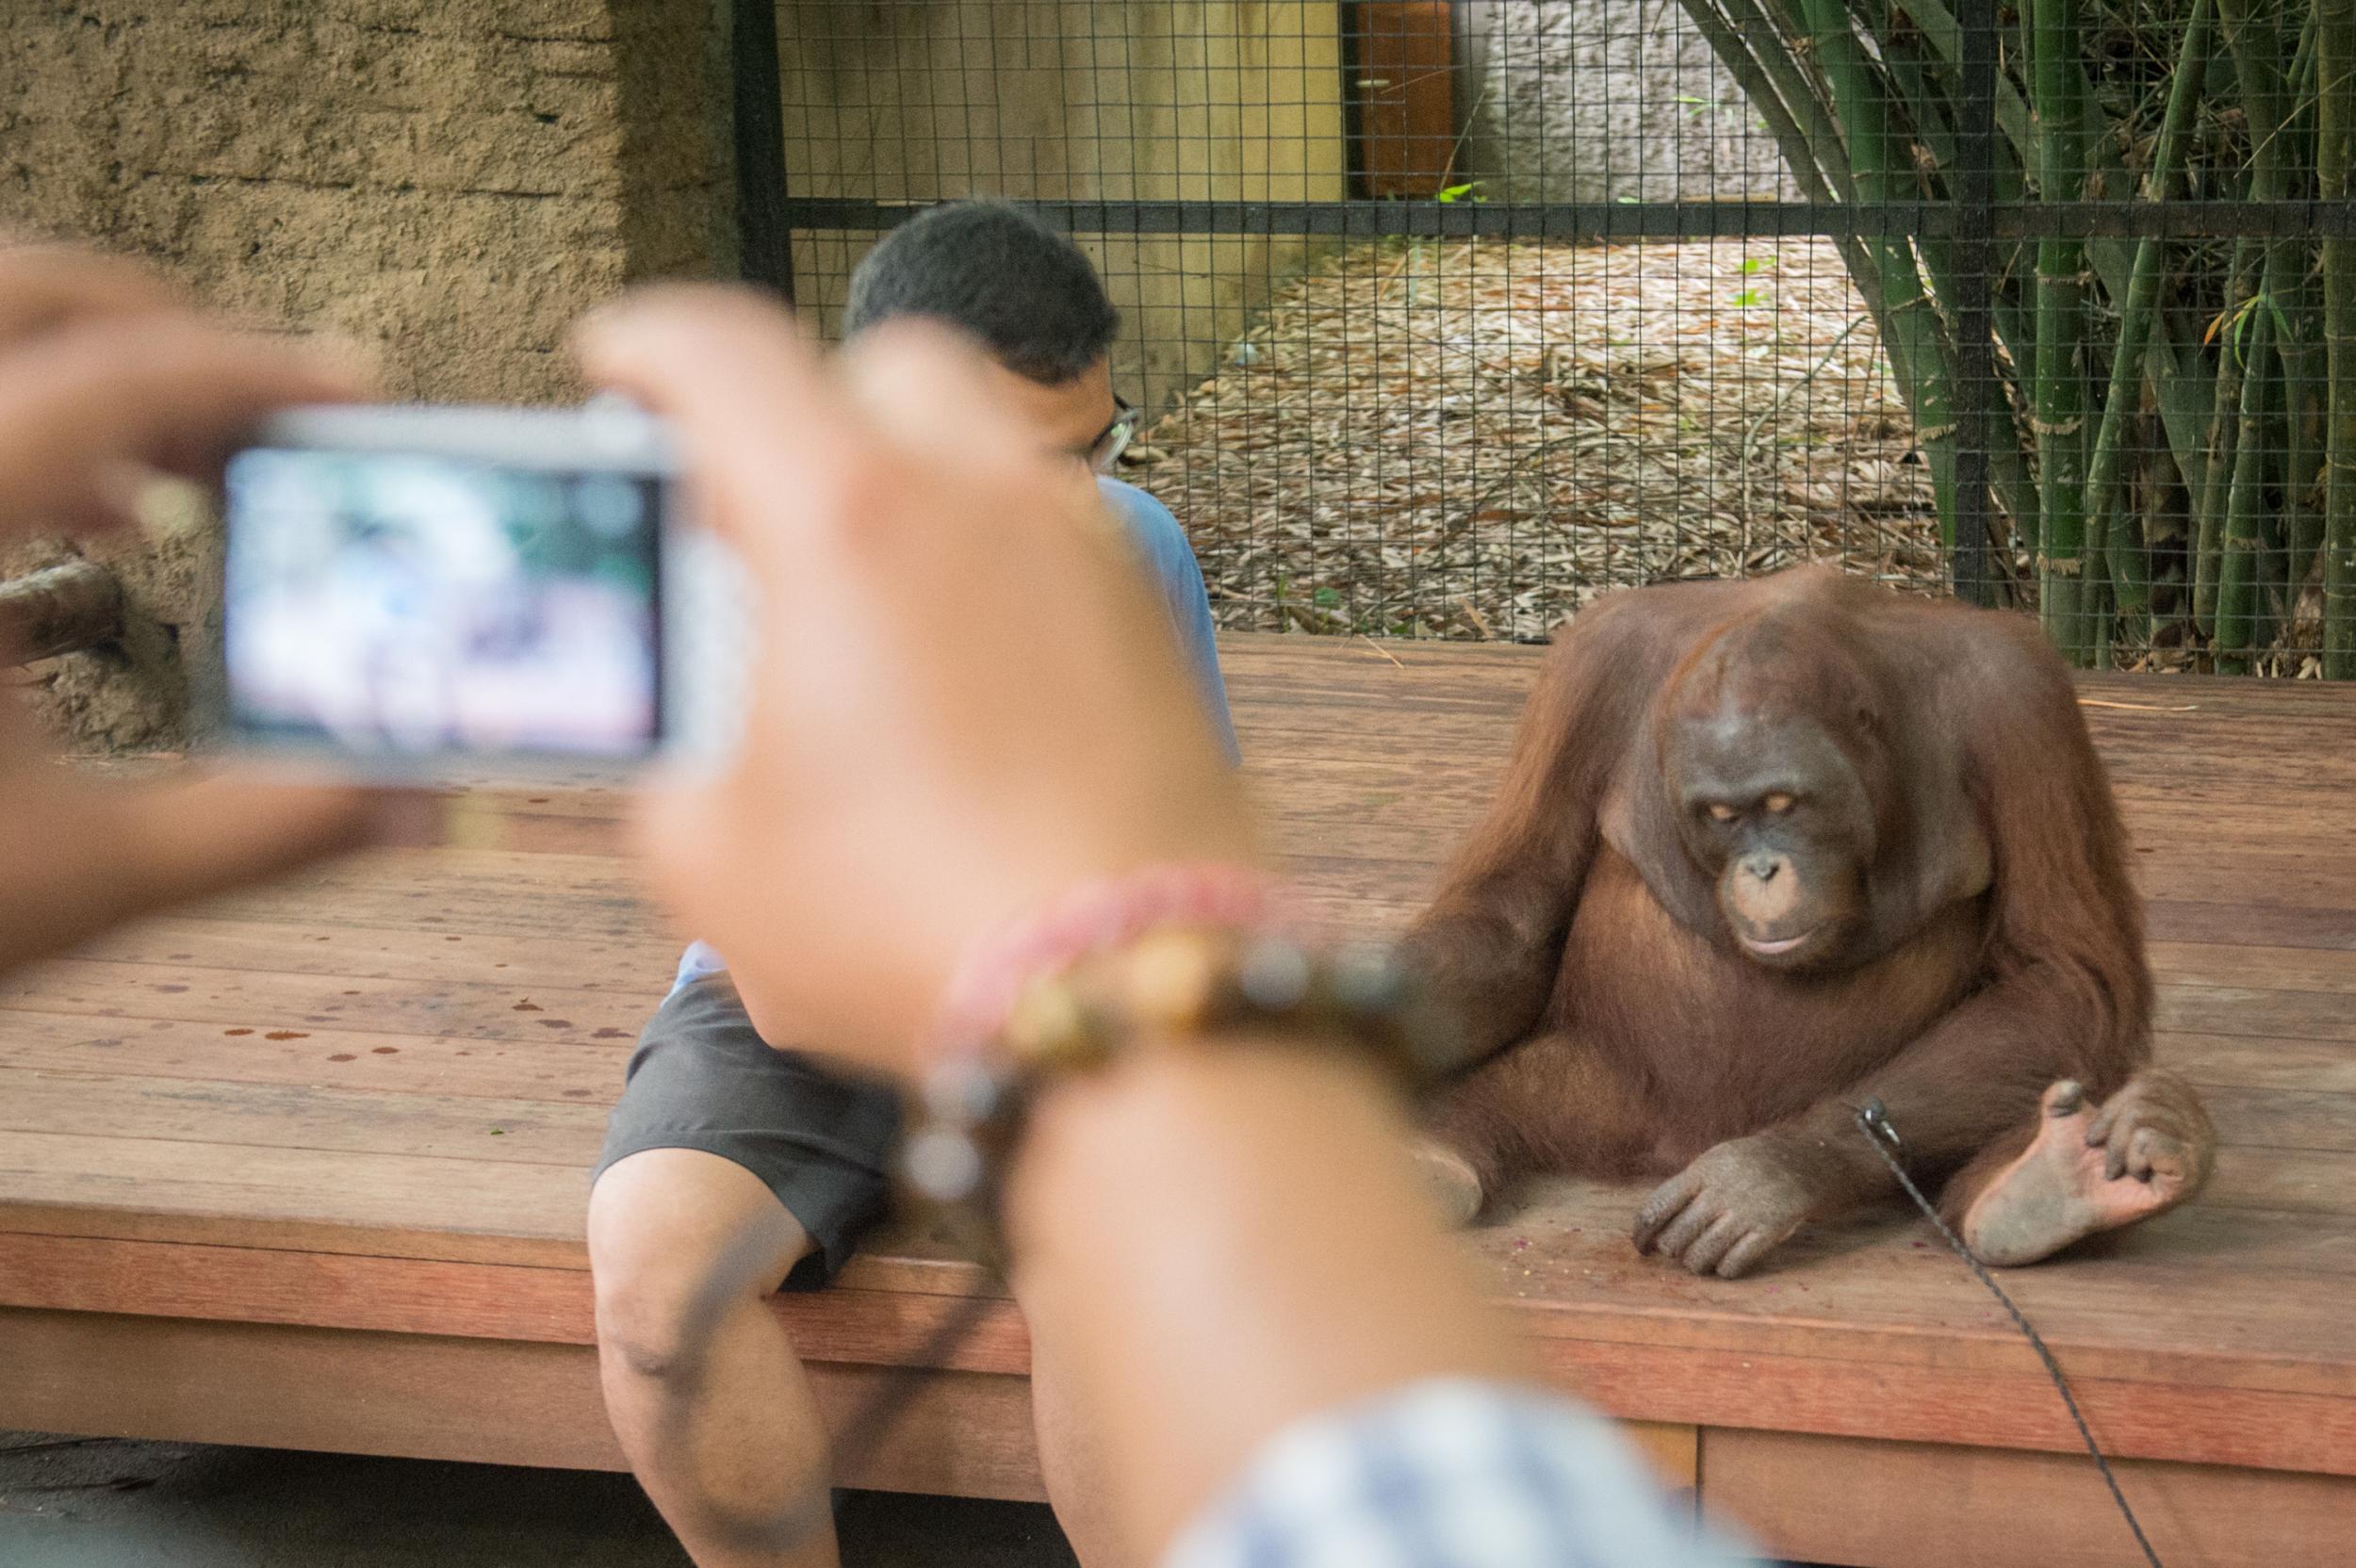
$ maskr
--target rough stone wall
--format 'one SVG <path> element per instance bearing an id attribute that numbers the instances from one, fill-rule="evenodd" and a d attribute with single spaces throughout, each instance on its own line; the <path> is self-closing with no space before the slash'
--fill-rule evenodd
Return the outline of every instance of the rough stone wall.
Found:
<path id="1" fill-rule="evenodd" d="M 260 329 L 337 335 L 373 363 L 388 396 L 438 400 L 532 401 L 570 398 L 579 390 L 562 350 L 568 321 L 641 277 L 732 271 L 718 6 L 712 0 L 8 0 L 0 27 L 0 229 L 91 242 L 150 259 L 215 306 Z M 176 744 L 183 737 L 184 656 L 217 638 L 217 531 L 203 519 L 180 518 L 152 548 L 118 549 L 134 615 L 125 647 L 52 661 L 28 672 L 63 728 L 81 743 L 118 749 Z M 23 551 L 0 570 L 41 559 Z"/>
<path id="2" fill-rule="evenodd" d="M 1456 0 L 1459 74 L 1457 100 L 1464 142 L 1458 169 L 1492 200 L 1564 201 L 1773 199 L 1793 194 L 1773 139 L 1674 0 Z"/>

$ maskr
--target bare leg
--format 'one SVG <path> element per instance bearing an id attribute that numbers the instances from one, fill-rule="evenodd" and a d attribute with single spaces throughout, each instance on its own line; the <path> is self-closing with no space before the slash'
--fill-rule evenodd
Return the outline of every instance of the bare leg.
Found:
<path id="1" fill-rule="evenodd" d="M 1553 1170 L 1615 1170 L 1635 1164 L 1649 1142 L 1644 1110 L 1632 1089 L 1584 1042 L 1571 1036 L 1548 1034 L 1515 1046 L 1471 1072 L 1439 1096 L 1428 1119 L 1429 1135 L 1416 1148 L 1417 1160 L 1448 1222 L 1467 1225 L 1521 1173 Z"/>
<path id="2" fill-rule="evenodd" d="M 601 1379 L 610 1420 L 638 1478 L 699 1568 L 836 1568 L 838 1558 L 829 1505 L 827 1437 L 811 1389 L 768 1299 L 812 1242 L 762 1182 L 730 1161 L 694 1150 L 653 1150 L 630 1156 L 603 1173 L 591 1196 L 588 1233 L 597 1300 Z"/>
<path id="3" fill-rule="evenodd" d="M 2075 1082 L 2056 1083 L 2044 1093 L 2037 1126 L 1989 1150 L 1955 1177 L 1942 1195 L 1941 1208 L 1977 1257 L 1994 1266 L 2019 1266 L 2038 1261 L 2090 1234 L 2130 1224 L 2174 1206 L 2199 1192 L 2211 1168 L 2216 1135 L 2191 1086 L 2172 1073 L 2151 1069 L 2138 1075 L 2097 1109 Z"/>
<path id="4" fill-rule="evenodd" d="M 1031 1397 L 1040 1467 L 1056 1517 L 1083 1568 L 1123 1568 L 1143 1560 L 1121 1540 L 1105 1463 L 1095 1430 L 1073 1396 L 1074 1384 L 1062 1366 L 1061 1350 L 1064 1341 L 1054 1301 L 1043 1297 L 1033 1282 L 1019 1278 L 1014 1283 L 1031 1335 Z"/>

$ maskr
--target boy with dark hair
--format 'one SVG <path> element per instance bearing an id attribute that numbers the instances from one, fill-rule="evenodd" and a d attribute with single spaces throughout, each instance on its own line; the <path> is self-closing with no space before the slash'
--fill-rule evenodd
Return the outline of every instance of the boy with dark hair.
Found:
<path id="1" fill-rule="evenodd" d="M 845 1077 L 792 1047 L 794 1025 L 738 994 L 721 956 L 700 942 L 687 950 L 671 992 L 643 1032 L 593 1184 L 588 1232 L 597 1298 L 601 1374 L 611 1420 L 640 1480 L 701 1568 L 823 1568 L 837 1561 L 832 1535 L 806 1538 L 794 1507 L 828 1467 L 826 1438 L 813 1395 L 768 1298 L 777 1290 L 823 1287 L 883 1213 L 900 1121 L 894 1090 Z M 1044 447 L 1088 464 L 1154 580 L 1210 715 L 1232 760 L 1235 745 L 1202 578 L 1182 530 L 1159 501 L 1107 476 L 1133 430 L 1137 413 L 1114 394 L 1107 358 L 1119 318 L 1088 259 L 1069 239 L 1010 205 L 968 202 L 932 208 L 887 236 L 855 271 L 843 324 L 846 336 L 903 317 L 940 319 L 974 336 L 990 351 L 1002 397 Z M 1073 1544 L 1098 1562 L 1109 1550 L 1088 1490 L 1072 1479 L 1084 1461 L 1046 1365 L 1035 1364 L 1034 1387 L 1042 1466 Z"/>

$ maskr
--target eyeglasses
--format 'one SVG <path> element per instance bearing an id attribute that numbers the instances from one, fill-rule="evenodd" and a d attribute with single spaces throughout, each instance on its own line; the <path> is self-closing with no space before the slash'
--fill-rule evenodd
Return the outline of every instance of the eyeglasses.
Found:
<path id="1" fill-rule="evenodd" d="M 1114 400 L 1117 410 L 1115 416 L 1081 455 L 1095 473 L 1102 475 L 1110 473 L 1134 438 L 1140 417 L 1140 411 L 1116 394 Z"/>

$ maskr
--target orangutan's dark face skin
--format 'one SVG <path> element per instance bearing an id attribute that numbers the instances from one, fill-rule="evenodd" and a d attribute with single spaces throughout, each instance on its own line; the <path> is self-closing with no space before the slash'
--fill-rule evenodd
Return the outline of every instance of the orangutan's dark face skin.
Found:
<path id="1" fill-rule="evenodd" d="M 1680 836 L 1693 863 L 1712 877 L 1726 928 L 1744 956 L 1770 969 L 1796 972 L 1838 968 L 1866 912 L 1864 873 L 1876 849 L 1872 794 L 1847 753 L 1822 726 L 1809 718 L 1730 710 L 1678 720 L 1669 731 L 1664 771 L 1677 807 Z"/>

